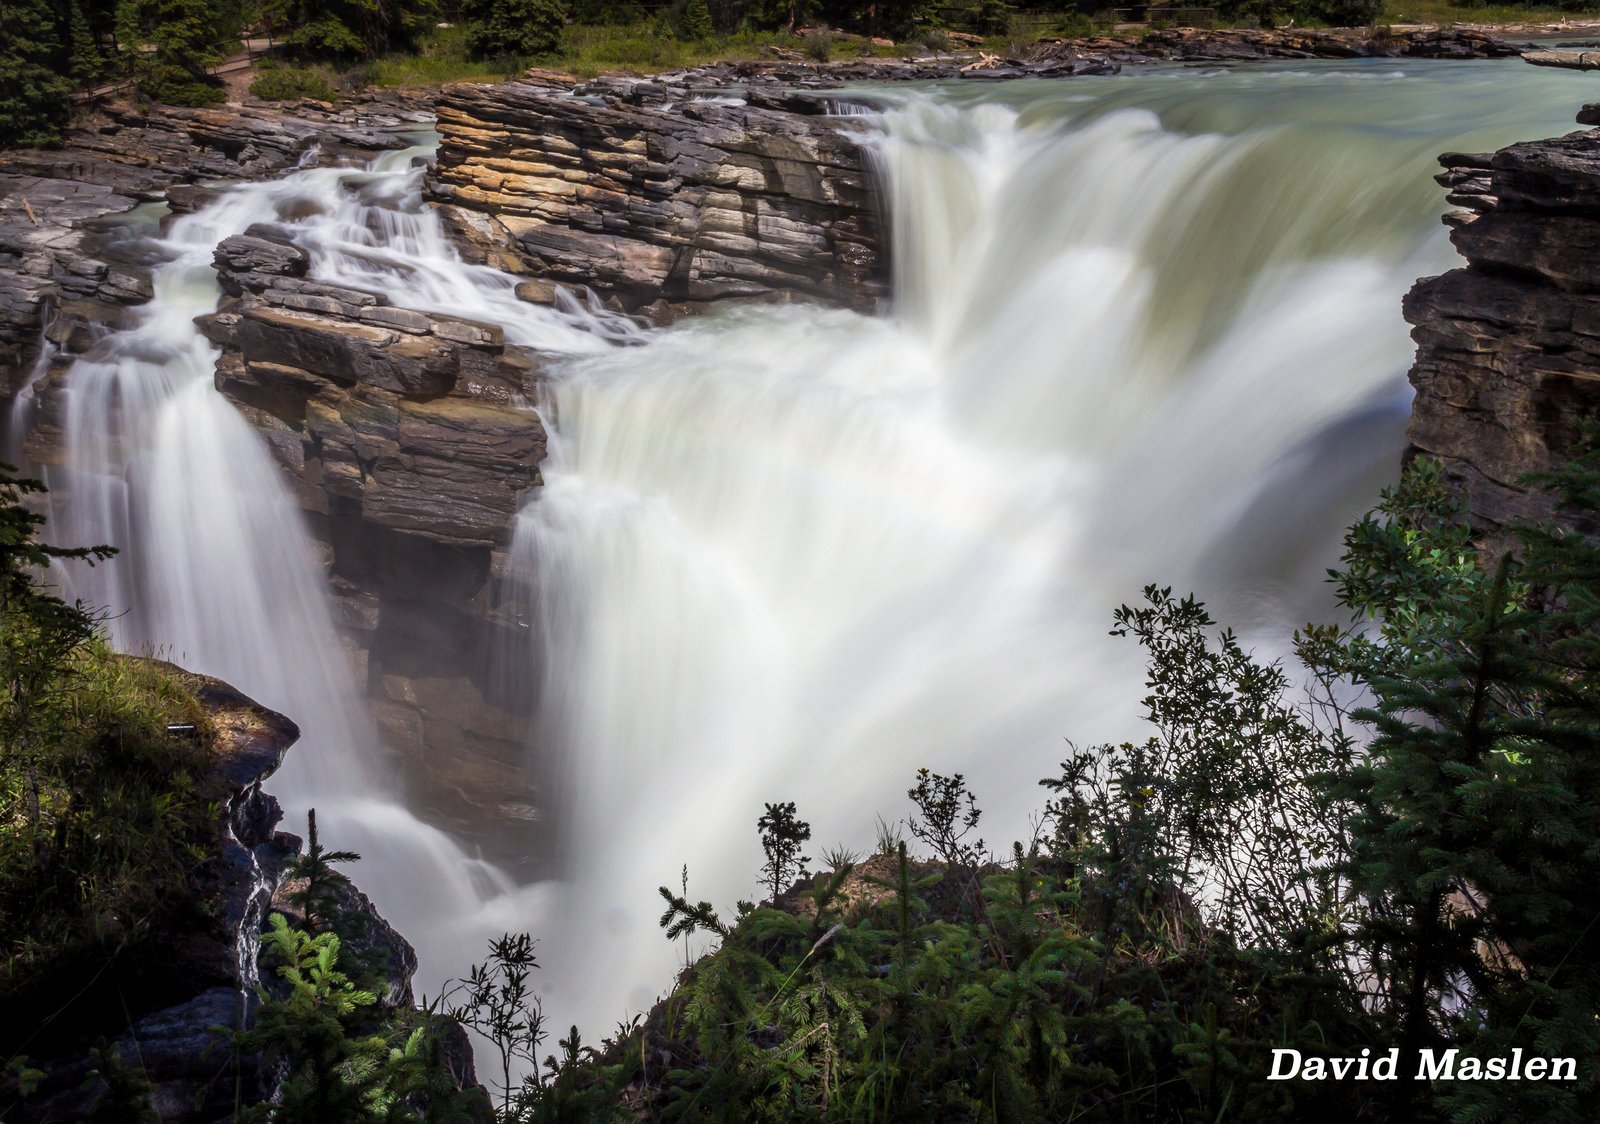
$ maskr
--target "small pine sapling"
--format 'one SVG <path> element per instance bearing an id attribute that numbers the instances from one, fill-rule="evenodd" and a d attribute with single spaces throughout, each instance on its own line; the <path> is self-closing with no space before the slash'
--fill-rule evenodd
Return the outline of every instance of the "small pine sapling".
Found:
<path id="1" fill-rule="evenodd" d="M 757 822 L 766 861 L 763 869 L 766 885 L 770 888 L 772 897 L 775 901 L 787 886 L 803 872 L 807 857 L 800 853 L 801 848 L 811 836 L 811 826 L 797 817 L 796 806 L 793 802 L 765 804 L 766 811 Z"/>

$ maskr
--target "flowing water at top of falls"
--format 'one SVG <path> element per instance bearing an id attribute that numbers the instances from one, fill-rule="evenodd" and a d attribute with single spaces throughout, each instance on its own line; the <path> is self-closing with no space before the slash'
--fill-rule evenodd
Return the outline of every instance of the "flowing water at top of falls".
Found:
<path id="1" fill-rule="evenodd" d="M 552 1024 L 599 1030 L 669 987 L 676 952 L 659 935 L 655 889 L 688 867 L 690 893 L 725 908 L 755 893 L 762 802 L 796 800 L 818 846 L 871 847 L 874 813 L 898 819 L 917 766 L 967 774 L 985 809 L 984 834 L 999 847 L 1020 834 L 1067 737 L 1086 743 L 1135 736 L 1142 664 L 1132 644 L 1105 637 L 1112 609 L 1150 581 L 1194 589 L 1263 640 L 1329 607 L 1317 581 L 1343 526 L 1397 470 L 1410 348 L 1398 301 L 1415 276 L 1449 267 L 1433 154 L 1564 131 L 1579 100 L 1567 76 L 1510 63 L 1367 63 L 1158 70 L 1117 78 L 873 91 L 889 108 L 863 116 L 892 224 L 896 296 L 881 316 L 803 306 L 746 306 L 647 333 L 576 300 L 555 311 L 515 301 L 510 277 L 460 263 L 420 199 L 408 151 L 361 169 L 317 169 L 236 189 L 167 230 L 155 297 L 133 328 L 108 339 L 69 372 L 68 466 L 52 470 L 56 542 L 123 546 L 112 563 L 69 575 L 73 592 L 118 611 L 117 638 L 222 677 L 299 722 L 306 734 L 273 787 L 298 815 L 314 803 L 327 843 L 364 853 L 354 877 L 419 949 L 429 990 L 480 955 L 485 933 L 527 928 L 539 939 Z M 500 654 L 537 714 L 530 750 L 558 830 L 557 881 L 520 888 L 406 810 L 425 801 L 392 789 L 330 618 L 322 567 L 264 442 L 213 387 L 214 350 L 192 323 L 216 304 L 212 247 L 255 221 L 283 222 L 313 255 L 313 277 L 383 290 L 397 303 L 504 323 L 509 339 L 555 353 L 550 459 L 515 528 L 509 593 L 530 607 L 530 650 Z"/>

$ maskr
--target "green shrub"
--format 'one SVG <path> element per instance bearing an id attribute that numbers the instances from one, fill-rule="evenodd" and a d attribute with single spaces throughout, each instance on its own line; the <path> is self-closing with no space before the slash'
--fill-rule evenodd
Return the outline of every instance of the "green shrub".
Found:
<path id="1" fill-rule="evenodd" d="M 680 35 L 687 40 L 704 40 L 710 38 L 714 30 L 712 15 L 706 0 L 684 0 L 679 6 L 677 21 L 677 28 Z"/>
<path id="2" fill-rule="evenodd" d="M 249 88 L 252 95 L 263 100 L 278 101 L 306 99 L 332 101 L 337 95 L 327 70 L 315 68 L 275 65 L 269 66 L 263 62 Z"/>
<path id="3" fill-rule="evenodd" d="M 559 48 L 565 24 L 565 9 L 560 0 L 473 0 L 464 9 L 467 19 L 467 44 L 470 57 L 477 59 L 501 57 L 532 57 L 550 54 Z"/>

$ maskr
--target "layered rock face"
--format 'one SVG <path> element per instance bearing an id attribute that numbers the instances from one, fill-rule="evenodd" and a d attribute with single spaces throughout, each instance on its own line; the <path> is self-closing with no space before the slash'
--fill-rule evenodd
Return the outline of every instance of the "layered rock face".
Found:
<path id="1" fill-rule="evenodd" d="M 508 639 L 494 596 L 499 556 L 526 491 L 537 485 L 547 439 L 537 415 L 512 401 L 539 396 L 539 356 L 506 344 L 498 326 L 395 307 L 380 294 L 306 280 L 309 258 L 276 227 L 258 226 L 223 241 L 214 254 L 220 282 L 229 296 L 201 328 L 222 349 L 216 384 L 266 438 L 325 545 L 337 612 L 381 727 L 415 791 L 436 794 L 432 815 L 468 837 L 480 833 L 487 819 L 516 814 L 535 803 L 535 787 L 524 758 L 524 699 L 497 706 L 484 673 L 493 654 Z M 510 864 L 528 861 L 525 845 L 497 857 Z"/>
<path id="2" fill-rule="evenodd" d="M 394 129 L 430 119 L 428 107 L 404 96 L 388 95 L 335 109 L 301 105 L 291 117 L 280 111 L 236 107 L 214 110 L 109 108 L 75 126 L 59 150 L 0 150 L 0 396 L 11 395 L 36 358 L 45 321 L 53 317 L 52 337 L 57 344 L 73 340 L 86 347 L 98 326 L 115 322 L 121 308 L 150 299 L 146 266 L 129 243 L 115 238 L 115 219 L 143 203 L 164 203 L 173 210 L 191 210 L 216 193 L 195 181 L 257 178 L 307 163 L 328 162 L 405 146 Z"/>
<path id="3" fill-rule="evenodd" d="M 506 344 L 497 326 L 394 306 L 384 294 L 321 283 L 289 228 L 263 224 L 222 241 L 214 256 L 225 299 L 200 327 L 221 348 L 216 385 L 266 438 L 321 543 L 343 636 L 401 775 L 431 800 L 424 813 L 463 838 L 504 844 L 490 858 L 532 877 L 528 830 L 494 831 L 495 821 L 533 819 L 540 801 L 527 747 L 531 669 L 497 679 L 491 670 L 529 648 L 517 606 L 501 606 L 498 580 L 515 517 L 546 453 L 540 419 L 520 403 L 541 398 L 541 356 Z M 518 295 L 541 304 L 559 300 L 558 285 L 596 287 L 615 308 L 652 306 L 663 318 L 718 299 L 806 297 L 866 306 L 880 293 L 878 230 L 863 156 L 839 121 L 824 118 L 822 101 L 768 92 L 743 105 L 690 103 L 684 89 L 636 81 L 582 88 L 456 87 L 443 95 L 445 167 L 432 182 L 468 253 L 528 275 Z M 92 229 L 91 223 L 158 199 L 177 212 L 199 209 L 217 193 L 195 179 L 259 177 L 332 157 L 365 158 L 406 144 L 401 134 L 422 112 L 406 103 L 286 116 L 256 110 L 109 115 L 54 153 L 14 153 L 0 161 L 41 203 L 30 212 L 15 194 L 0 213 L 18 251 L 0 265 L 1 365 L 23 378 L 47 308 L 57 353 L 38 383 L 28 454 L 42 464 L 59 461 L 70 362 L 116 325 L 128 305 L 149 299 L 148 265 L 131 249 L 149 242 Z"/>
<path id="4" fill-rule="evenodd" d="M 1404 302 L 1419 350 L 1409 377 L 1417 390 L 1409 432 L 1413 447 L 1442 461 L 1449 476 L 1464 493 L 1491 546 L 1507 523 L 1546 515 L 1551 509 L 1549 498 L 1520 482 L 1522 474 L 1550 468 L 1568 459 L 1582 423 L 1600 418 L 1600 130 L 1513 145 L 1492 154 L 1446 154 L 1440 181 L 1450 189 L 1450 201 L 1465 209 L 1448 215 L 1453 240 L 1468 264 L 1417 284 Z M 1593 119 L 1595 107 L 1588 107 L 1580 120 Z"/>
<path id="5" fill-rule="evenodd" d="M 469 244 L 495 265 L 575 285 L 586 285 L 634 310 L 659 301 L 707 301 L 795 293 L 865 308 L 884 292 L 881 242 L 863 154 L 818 101 L 791 101 L 804 114 L 752 105 L 692 100 L 687 86 L 607 78 L 571 90 L 530 82 L 496 86 L 447 85 L 438 99 L 439 159 L 428 190 Z"/>

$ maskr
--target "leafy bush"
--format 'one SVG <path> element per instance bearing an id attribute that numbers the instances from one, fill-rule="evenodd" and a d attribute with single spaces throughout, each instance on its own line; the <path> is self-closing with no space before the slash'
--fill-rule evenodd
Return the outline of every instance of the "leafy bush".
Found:
<path id="1" fill-rule="evenodd" d="M 323 101 L 332 101 L 337 95 L 327 72 L 318 68 L 269 65 L 264 61 L 250 86 L 250 92 L 253 96 L 270 101 L 309 99 Z"/>

